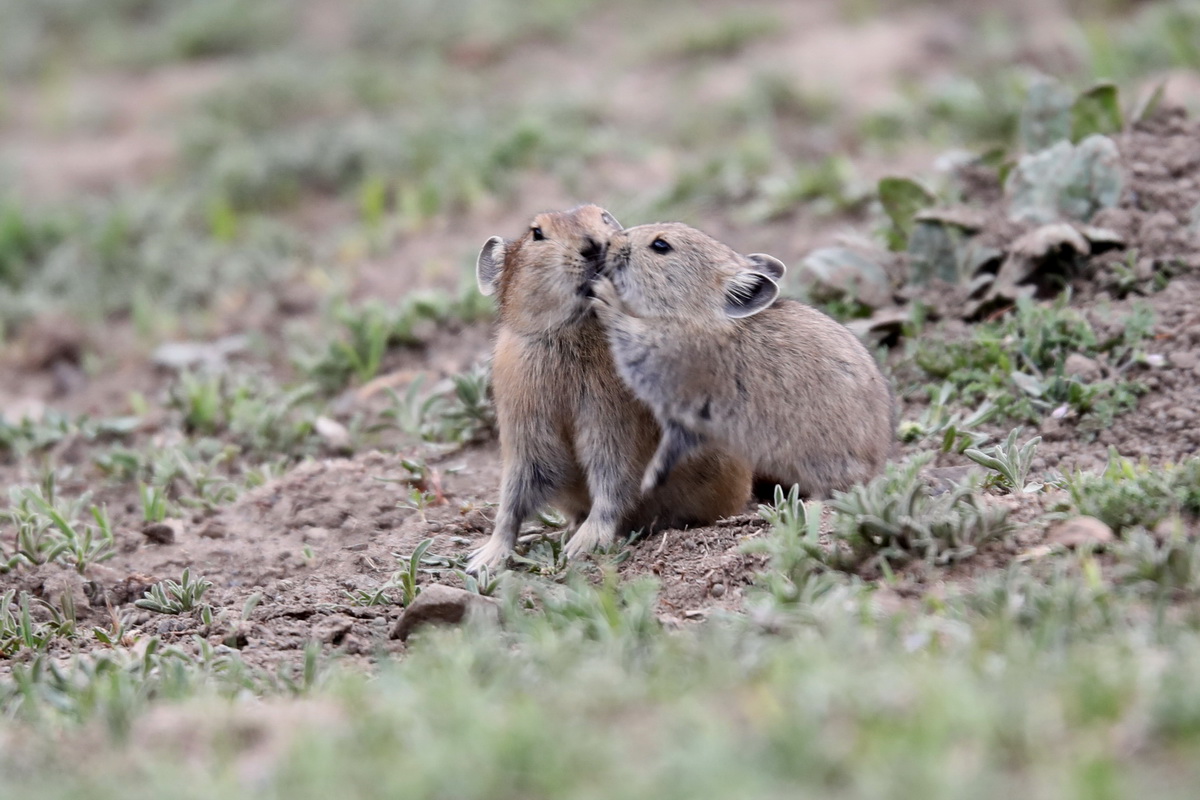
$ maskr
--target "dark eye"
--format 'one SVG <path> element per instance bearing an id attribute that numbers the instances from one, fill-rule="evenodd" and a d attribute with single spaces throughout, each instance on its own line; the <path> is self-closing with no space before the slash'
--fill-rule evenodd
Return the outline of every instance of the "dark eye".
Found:
<path id="1" fill-rule="evenodd" d="M 532 237 L 534 241 L 540 241 L 545 239 L 542 229 L 536 226 L 531 229 Z"/>
<path id="2" fill-rule="evenodd" d="M 651 249 L 658 253 L 663 254 L 671 252 L 672 248 L 671 245 L 661 238 L 656 238 L 650 245 Z"/>

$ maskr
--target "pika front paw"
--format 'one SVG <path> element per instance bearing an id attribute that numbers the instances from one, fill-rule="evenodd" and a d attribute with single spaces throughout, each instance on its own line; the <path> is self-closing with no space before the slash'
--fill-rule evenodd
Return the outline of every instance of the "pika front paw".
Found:
<path id="1" fill-rule="evenodd" d="M 617 293 L 615 286 L 609 278 L 605 277 L 596 280 L 592 286 L 592 305 L 601 319 L 611 319 L 623 312 L 623 305 Z"/>
<path id="2" fill-rule="evenodd" d="M 468 562 L 466 571 L 473 575 L 478 575 L 482 568 L 486 568 L 489 572 L 493 572 L 498 568 L 503 565 L 512 550 L 504 541 L 493 536 L 486 544 L 472 553 Z"/>
<path id="3" fill-rule="evenodd" d="M 613 526 L 600 524 L 594 520 L 589 520 L 584 522 L 566 544 L 564 548 L 564 554 L 569 559 L 573 559 L 590 552 L 601 546 L 610 544 L 615 539 L 615 532 Z"/>

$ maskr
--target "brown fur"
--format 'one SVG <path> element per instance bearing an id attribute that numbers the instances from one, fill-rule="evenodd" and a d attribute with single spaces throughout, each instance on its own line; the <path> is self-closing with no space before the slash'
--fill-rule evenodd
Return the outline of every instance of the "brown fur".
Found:
<path id="1" fill-rule="evenodd" d="M 889 386 L 869 352 L 845 327 L 815 309 L 795 301 L 776 301 L 783 265 L 767 255 L 743 256 L 699 231 L 675 222 L 634 227 L 611 235 L 603 278 L 596 283 L 594 305 L 608 333 L 620 375 L 653 410 L 666 433 L 642 484 L 648 491 L 667 477 L 676 461 L 700 443 L 714 443 L 748 460 L 756 475 L 799 487 L 804 496 L 825 497 L 877 475 L 884 467 L 894 439 L 894 404 Z"/>
<path id="2" fill-rule="evenodd" d="M 565 549 L 571 557 L 613 541 L 618 533 L 637 529 L 707 523 L 741 510 L 750 495 L 750 473 L 746 464 L 708 447 L 694 453 L 660 489 L 640 497 L 638 484 L 661 436 L 652 412 L 618 379 L 605 335 L 590 308 L 590 287 L 602 262 L 607 237 L 620 227 L 603 209 L 588 205 L 570 211 L 539 214 L 526 232 L 516 240 L 489 239 L 480 255 L 478 274 L 482 290 L 499 295 L 500 321 L 493 362 L 493 387 L 500 433 L 503 476 L 496 525 L 490 540 L 471 557 L 471 570 L 499 565 L 514 546 L 519 525 L 545 503 L 557 506 L 578 528 Z"/>

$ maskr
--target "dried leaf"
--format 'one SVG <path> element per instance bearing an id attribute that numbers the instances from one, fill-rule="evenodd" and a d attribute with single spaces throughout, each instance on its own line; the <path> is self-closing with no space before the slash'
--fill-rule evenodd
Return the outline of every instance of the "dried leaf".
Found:
<path id="1" fill-rule="evenodd" d="M 798 270 L 808 295 L 815 300 L 853 299 L 873 308 L 878 308 L 891 302 L 892 287 L 886 272 L 881 264 L 866 255 L 845 247 L 830 247 L 816 250 L 803 259 Z"/>

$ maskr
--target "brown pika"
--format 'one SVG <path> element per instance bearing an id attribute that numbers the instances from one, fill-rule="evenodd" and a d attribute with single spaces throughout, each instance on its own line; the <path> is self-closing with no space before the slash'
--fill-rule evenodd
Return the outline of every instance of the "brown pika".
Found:
<path id="1" fill-rule="evenodd" d="M 641 485 L 648 492 L 667 479 L 676 463 L 698 445 L 715 444 L 748 460 L 757 477 L 786 485 L 797 484 L 806 497 L 825 497 L 881 472 L 894 440 L 894 404 L 889 386 L 869 352 L 849 330 L 821 312 L 796 301 L 777 300 L 784 264 L 765 254 L 742 255 L 698 230 L 679 223 L 662 223 L 615 231 L 610 238 L 605 267 L 594 288 L 594 305 L 608 335 L 619 373 L 638 397 L 651 407 L 665 432 Z"/>
<path id="2" fill-rule="evenodd" d="M 477 281 L 484 295 L 498 295 L 499 321 L 491 372 L 502 456 L 501 492 L 494 530 L 486 544 L 471 555 L 469 570 L 498 566 L 514 548 L 520 524 L 546 503 L 560 508 L 575 529 L 564 550 L 573 557 L 614 540 L 619 532 L 706 523 L 740 511 L 749 497 L 751 478 L 747 464 L 713 447 L 701 447 L 682 461 L 671 477 L 650 493 L 639 492 L 639 483 L 661 437 L 653 414 L 618 377 L 605 334 L 591 308 L 591 287 L 604 260 L 607 238 L 621 227 L 602 207 L 586 205 L 568 211 L 538 214 L 523 234 L 512 241 L 493 236 L 484 245 L 477 260 Z"/>

